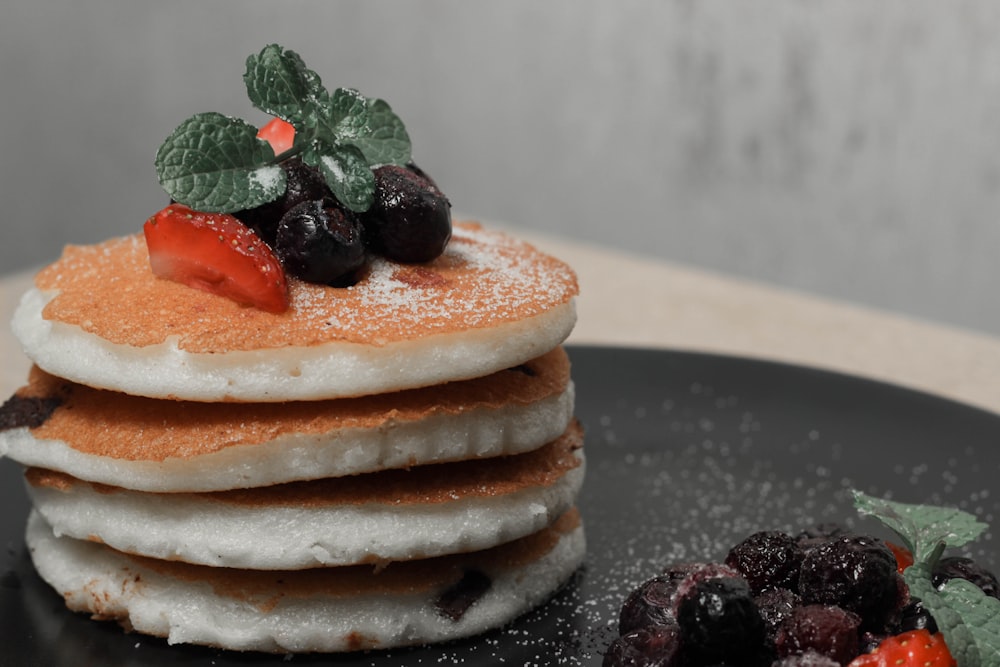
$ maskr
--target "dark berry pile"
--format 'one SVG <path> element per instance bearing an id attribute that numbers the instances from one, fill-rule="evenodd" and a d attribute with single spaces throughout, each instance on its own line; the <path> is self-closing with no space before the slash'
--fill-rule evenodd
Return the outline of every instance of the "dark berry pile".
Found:
<path id="1" fill-rule="evenodd" d="M 287 177 L 286 192 L 276 200 L 254 208 L 236 212 L 234 216 L 256 232 L 273 250 L 288 274 L 309 282 L 341 286 L 355 283 L 370 255 L 379 255 L 398 262 L 414 263 L 431 261 L 441 254 L 452 235 L 450 203 L 431 178 L 415 165 L 402 166 L 388 165 L 374 169 L 375 185 L 374 203 L 367 211 L 357 214 L 340 204 L 326 184 L 320 171 L 293 157 L 280 164 Z"/>
<path id="2" fill-rule="evenodd" d="M 884 638 L 922 627 L 936 633 L 935 622 L 918 601 L 910 596 L 893 549 L 878 538 L 853 533 L 827 524 L 794 536 L 778 531 L 757 532 L 733 547 L 722 562 L 672 564 L 631 591 L 621 607 L 618 636 L 604 654 L 604 667 L 630 666 L 699 667 L 726 665 L 757 667 L 779 664 L 783 667 L 847 665 L 858 656 L 873 650 Z M 972 581 L 990 595 L 998 596 L 997 578 L 967 558 L 944 558 L 935 567 L 934 582 L 938 587 L 954 576 Z"/>

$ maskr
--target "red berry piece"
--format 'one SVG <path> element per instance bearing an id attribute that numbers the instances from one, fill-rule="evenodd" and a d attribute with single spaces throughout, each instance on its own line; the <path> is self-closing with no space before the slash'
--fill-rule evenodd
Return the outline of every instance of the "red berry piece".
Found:
<path id="1" fill-rule="evenodd" d="M 902 546 L 886 540 L 885 544 L 892 552 L 896 559 L 897 565 L 897 571 L 901 574 L 910 566 L 914 564 L 914 558 L 912 554 L 909 550 Z"/>
<path id="2" fill-rule="evenodd" d="M 925 629 L 919 629 L 888 637 L 873 652 L 859 656 L 850 663 L 848 667 L 956 667 L 956 663 L 940 633 L 932 634 Z"/>
<path id="3" fill-rule="evenodd" d="M 257 137 L 268 141 L 276 155 L 280 155 L 290 149 L 294 143 L 295 129 L 291 124 L 279 118 L 274 118 L 258 130 Z"/>
<path id="4" fill-rule="evenodd" d="M 236 218 L 227 214 L 198 212 L 180 204 L 171 204 L 147 220 L 144 229 L 152 270 L 155 275 L 271 312 L 284 312 L 289 306 L 287 283 L 281 263 L 259 237 Z"/>

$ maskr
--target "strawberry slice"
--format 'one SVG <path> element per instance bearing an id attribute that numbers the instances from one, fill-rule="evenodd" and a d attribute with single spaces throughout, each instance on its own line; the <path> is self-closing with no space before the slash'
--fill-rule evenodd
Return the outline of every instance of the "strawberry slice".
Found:
<path id="1" fill-rule="evenodd" d="M 269 142 L 275 155 L 280 155 L 290 149 L 293 145 L 295 133 L 294 127 L 289 123 L 279 118 L 275 117 L 270 121 L 259 129 L 257 137 L 265 140 Z"/>
<path id="2" fill-rule="evenodd" d="M 236 218 L 227 214 L 198 212 L 180 204 L 171 204 L 154 215 L 143 225 L 152 271 L 157 276 L 229 298 L 239 303 L 253 306 L 274 313 L 284 312 L 289 305 L 287 284 L 283 268 L 268 246 L 252 231 Z"/>
<path id="3" fill-rule="evenodd" d="M 873 652 L 859 656 L 849 663 L 848 667 L 956 667 L 956 663 L 940 633 L 932 634 L 925 629 L 918 629 L 891 636 L 882 641 Z"/>
<path id="4" fill-rule="evenodd" d="M 909 550 L 902 546 L 892 542 L 886 541 L 885 543 L 895 556 L 897 564 L 897 571 L 901 574 L 909 567 L 914 564 L 914 558 L 912 554 Z"/>

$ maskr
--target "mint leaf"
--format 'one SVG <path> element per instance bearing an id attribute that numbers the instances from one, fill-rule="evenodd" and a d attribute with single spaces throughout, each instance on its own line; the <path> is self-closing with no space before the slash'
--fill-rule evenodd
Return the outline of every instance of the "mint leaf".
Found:
<path id="1" fill-rule="evenodd" d="M 350 141 L 361 150 L 370 164 L 377 165 L 395 164 L 404 165 L 411 160 L 411 142 L 402 122 L 385 101 L 379 99 L 369 100 L 369 122 L 365 130 Z"/>
<path id="2" fill-rule="evenodd" d="M 324 88 L 319 76 L 294 52 L 273 43 L 247 59 L 244 79 L 249 99 L 256 108 L 291 123 L 295 129 L 294 145 L 280 156 L 275 156 L 267 143 L 256 138 L 256 128 L 244 122 L 213 113 L 196 115 L 179 126 L 157 152 L 156 167 L 161 184 L 174 200 L 200 210 L 231 213 L 278 199 L 285 191 L 286 177 L 278 162 L 299 154 L 310 165 L 320 168 L 333 194 L 349 209 L 359 212 L 369 209 L 374 196 L 374 168 L 386 164 L 406 165 L 411 159 L 411 143 L 402 122 L 384 101 L 366 98 L 354 89 L 340 88 L 331 93 Z"/>
<path id="3" fill-rule="evenodd" d="M 265 47 L 260 53 L 247 57 L 244 79 L 249 99 L 256 108 L 290 122 L 298 128 L 304 126 L 304 120 L 315 112 L 316 101 L 324 92 L 319 76 L 308 68 L 297 53 L 273 44 Z"/>
<path id="4" fill-rule="evenodd" d="M 931 566 L 927 563 L 916 563 L 903 573 L 911 595 L 920 599 L 927 610 L 931 613 L 944 637 L 950 651 L 960 667 L 997 667 L 1000 663 L 1000 600 L 987 595 L 977 585 L 962 579 L 951 579 L 938 590 L 932 584 Z"/>
<path id="5" fill-rule="evenodd" d="M 363 212 L 370 207 L 374 197 L 375 184 L 373 172 L 361 152 L 353 146 L 341 144 L 318 146 L 303 153 L 302 158 L 305 163 L 320 169 L 328 186 L 340 202 L 352 211 Z"/>
<path id="6" fill-rule="evenodd" d="M 329 118 L 339 138 L 348 141 L 362 134 L 368 126 L 370 122 L 367 99 L 354 89 L 339 88 L 329 97 Z"/>
<path id="7" fill-rule="evenodd" d="M 286 181 L 284 171 L 268 163 L 274 156 L 269 144 L 256 138 L 257 128 L 243 121 L 210 112 L 193 116 L 177 127 L 161 146 L 156 155 L 155 163 L 161 184 L 167 193 L 175 200 L 196 209 L 211 212 L 231 212 L 259 205 L 277 198 L 284 192 Z"/>
<path id="8" fill-rule="evenodd" d="M 925 562 L 941 542 L 950 547 L 960 547 L 978 538 L 987 527 L 974 516 L 958 509 L 925 505 L 903 503 L 872 497 L 858 491 L 853 491 L 855 504 L 861 514 L 874 516 L 898 534 L 917 562 Z"/>
<path id="9" fill-rule="evenodd" d="M 943 585 L 939 591 L 946 604 L 957 612 L 967 629 L 971 632 L 980 655 L 983 667 L 995 667 L 1000 664 L 1000 633 L 997 626 L 1000 622 L 1000 600 L 985 594 L 978 586 L 964 579 L 951 579 Z"/>
<path id="10" fill-rule="evenodd" d="M 985 594 L 976 584 L 960 579 L 950 579 L 939 589 L 933 585 L 933 568 L 945 550 L 950 547 L 960 547 L 979 537 L 988 526 L 971 514 L 952 508 L 901 503 L 872 497 L 858 491 L 853 491 L 855 503 L 860 513 L 873 516 L 895 531 L 914 556 L 914 564 L 907 568 L 903 575 L 912 597 L 919 598 L 933 617 L 959 667 L 1000 667 L 1000 601 Z"/>

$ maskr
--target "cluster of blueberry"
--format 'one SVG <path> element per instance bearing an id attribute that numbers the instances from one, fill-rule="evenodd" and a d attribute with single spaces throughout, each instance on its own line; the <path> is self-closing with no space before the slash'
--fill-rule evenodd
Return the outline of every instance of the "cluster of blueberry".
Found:
<path id="1" fill-rule="evenodd" d="M 331 193 L 320 171 L 294 156 L 280 164 L 287 177 L 286 191 L 280 198 L 266 204 L 234 213 L 235 217 L 254 230 L 274 251 L 287 273 L 310 282 L 335 285 L 353 284 L 371 253 L 405 263 L 430 261 L 442 253 L 451 236 L 450 203 L 431 178 L 413 164 L 406 166 L 387 165 L 374 169 L 375 183 L 374 203 L 367 211 L 357 214 L 340 204 Z"/>
<path id="2" fill-rule="evenodd" d="M 870 536 L 852 534 L 836 526 L 824 526 L 793 536 L 780 531 L 757 532 L 732 548 L 723 563 L 696 563 L 671 566 L 634 589 L 622 604 L 618 636 L 605 654 L 604 667 L 629 665 L 697 667 L 715 665 L 838 667 L 874 651 L 885 639 L 916 631 L 936 636 L 934 620 L 910 594 L 900 572 L 908 565 L 905 550 Z M 953 576 L 968 579 L 996 598 L 999 594 L 995 576 L 965 557 L 942 558 L 935 567 L 934 582 L 938 587 Z"/>

